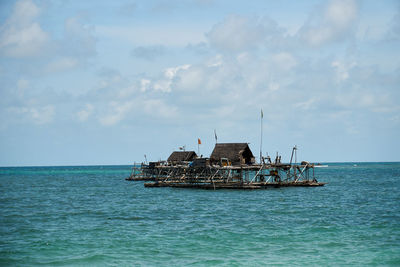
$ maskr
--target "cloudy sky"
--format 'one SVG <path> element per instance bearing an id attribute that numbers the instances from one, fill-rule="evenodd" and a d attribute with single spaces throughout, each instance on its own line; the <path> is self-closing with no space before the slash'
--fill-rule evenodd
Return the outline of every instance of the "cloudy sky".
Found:
<path id="1" fill-rule="evenodd" d="M 197 138 L 201 139 L 200 153 L 208 157 L 215 143 L 214 128 L 218 134 L 218 142 L 249 142 L 255 155 L 259 155 L 260 139 L 260 110 L 263 109 L 263 152 L 274 155 L 278 150 L 287 161 L 292 145 L 299 146 L 299 159 L 320 162 L 345 161 L 400 161 L 400 2 L 392 0 L 370 1 L 335 0 L 331 1 L 234 1 L 225 0 L 76 1 L 30 0 L 8 1 L 0 1 L 0 166 L 122 164 L 143 161 L 145 153 L 149 160 L 164 159 L 180 146 L 197 151 Z"/>

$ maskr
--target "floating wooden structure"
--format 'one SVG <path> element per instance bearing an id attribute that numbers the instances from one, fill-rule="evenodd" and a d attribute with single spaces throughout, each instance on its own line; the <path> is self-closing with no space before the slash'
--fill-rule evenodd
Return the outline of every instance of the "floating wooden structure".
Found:
<path id="1" fill-rule="evenodd" d="M 314 170 L 315 165 L 304 161 L 299 164 L 293 162 L 293 156 L 296 152 L 296 147 L 293 148 L 290 163 L 281 163 L 281 157 L 277 155 L 273 162 L 269 157 L 262 158 L 262 162 L 257 164 L 253 155 L 247 143 L 227 143 L 225 144 L 216 144 L 210 158 L 197 158 L 193 151 L 183 152 L 173 152 L 167 161 L 152 162 L 133 167 L 131 175 L 127 180 L 142 181 L 152 181 L 144 184 L 145 187 L 171 187 L 186 188 L 217 189 L 263 189 L 281 187 L 291 187 L 295 186 L 306 187 L 313 187 L 322 186 L 326 184 L 317 181 Z"/>

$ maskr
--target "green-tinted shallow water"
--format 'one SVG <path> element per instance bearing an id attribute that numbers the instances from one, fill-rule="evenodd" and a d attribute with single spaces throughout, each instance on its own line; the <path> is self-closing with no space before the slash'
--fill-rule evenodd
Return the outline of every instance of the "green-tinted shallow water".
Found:
<path id="1" fill-rule="evenodd" d="M 130 174 L 130 166 L 0 168 L 0 266 L 29 266 L 36 265 L 63 266 L 96 266 L 103 265 L 126 266 L 139 265 L 180 266 L 184 265 L 205 266 L 220 265 L 224 266 L 303 265 L 327 266 L 350 265 L 387 265 L 400 266 L 400 163 L 357 163 L 357 166 L 342 163 L 316 169 L 319 180 L 330 184 L 320 188 L 286 188 L 255 191 L 216 191 L 164 188 L 143 188 L 143 182 L 128 182 L 123 179 Z"/>

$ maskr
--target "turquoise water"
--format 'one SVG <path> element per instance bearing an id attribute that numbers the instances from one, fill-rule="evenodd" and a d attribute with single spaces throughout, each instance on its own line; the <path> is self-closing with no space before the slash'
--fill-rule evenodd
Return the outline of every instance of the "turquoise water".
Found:
<path id="1" fill-rule="evenodd" d="M 285 188 L 254 191 L 225 190 L 213 191 L 189 189 L 159 188 L 143 188 L 143 182 L 129 182 L 124 180 L 130 173 L 130 166 L 53 167 L 0 168 L 0 266 L 7 266 L 97 266 L 101 265 L 126 266 L 138 265 L 179 266 L 185 265 L 204 266 L 233 266 L 296 265 L 300 266 L 377 265 L 400 266 L 400 163 L 354 163 L 344 163 L 316 169 L 319 180 L 330 184 L 320 188 Z"/>

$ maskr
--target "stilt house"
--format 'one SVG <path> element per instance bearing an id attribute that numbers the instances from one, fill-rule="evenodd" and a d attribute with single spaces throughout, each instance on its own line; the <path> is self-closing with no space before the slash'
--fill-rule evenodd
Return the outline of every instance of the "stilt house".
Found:
<path id="1" fill-rule="evenodd" d="M 169 157 L 167 160 L 168 163 L 172 165 L 180 164 L 184 162 L 187 162 L 192 161 L 197 158 L 197 154 L 193 151 L 174 151 Z"/>
<path id="2" fill-rule="evenodd" d="M 215 146 L 213 151 L 210 157 L 210 161 L 214 164 L 229 165 L 251 164 L 255 163 L 255 158 L 247 143 L 217 143 Z"/>

